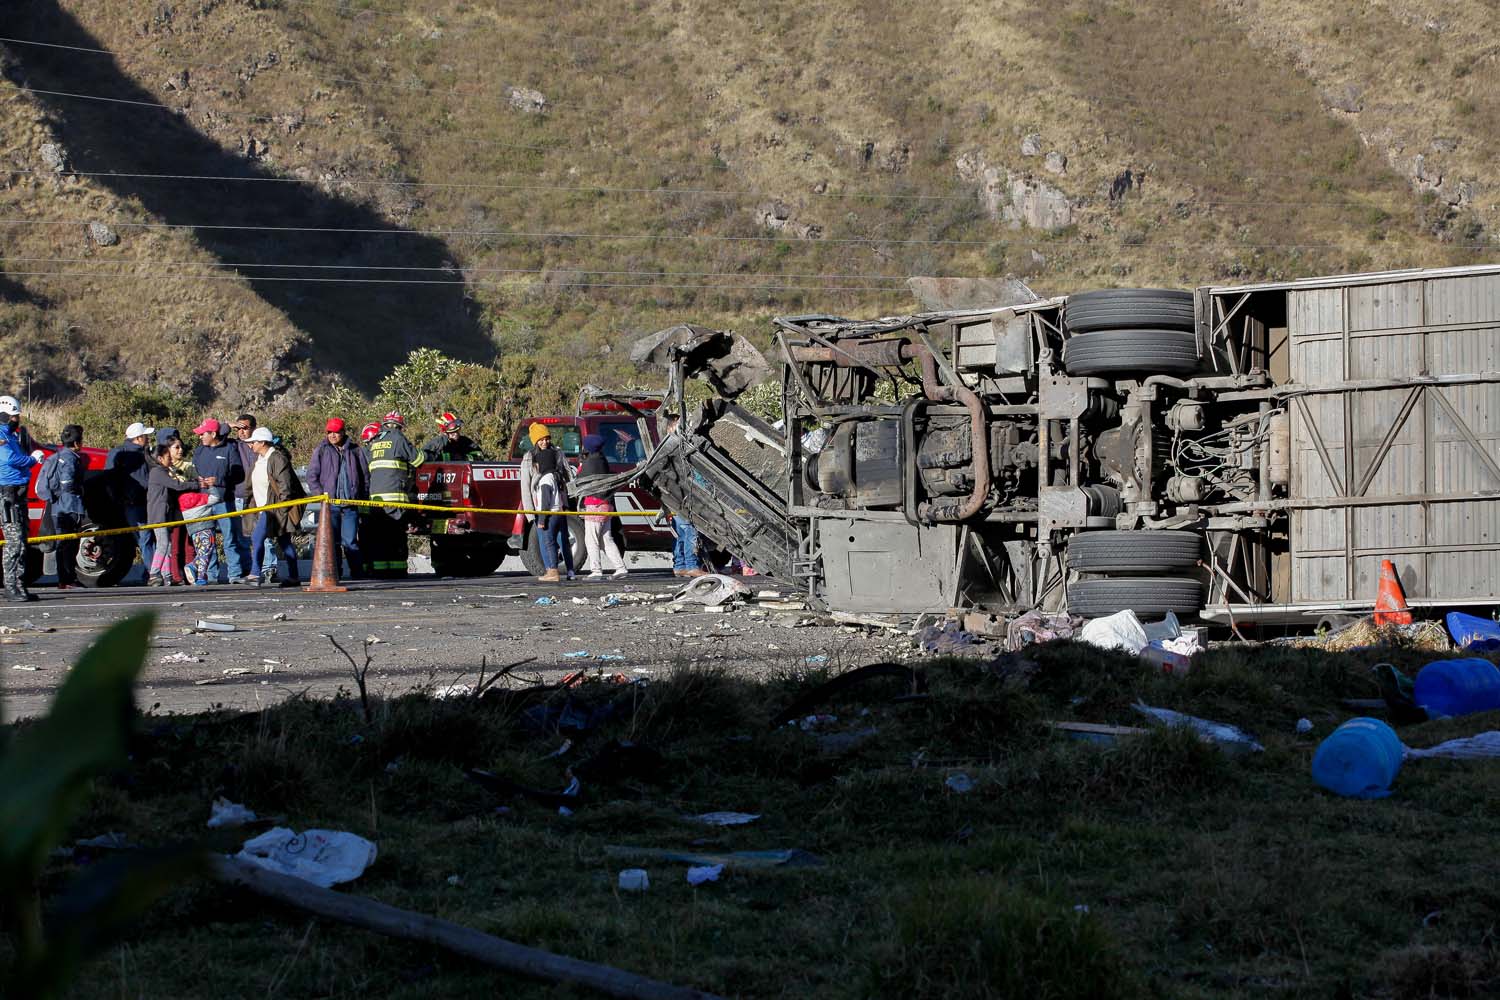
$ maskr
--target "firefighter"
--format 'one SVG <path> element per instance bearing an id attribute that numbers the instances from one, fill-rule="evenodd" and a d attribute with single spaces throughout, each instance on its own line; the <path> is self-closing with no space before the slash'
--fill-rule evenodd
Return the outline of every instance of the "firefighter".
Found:
<path id="1" fill-rule="evenodd" d="M 484 460 L 480 449 L 472 439 L 460 432 L 464 422 L 455 413 L 449 411 L 438 415 L 436 422 L 440 432 L 428 440 L 422 448 L 427 461 L 461 462 L 471 462 Z"/>
<path id="2" fill-rule="evenodd" d="M 390 412 L 382 418 L 380 432 L 366 444 L 369 455 L 369 491 L 371 500 L 395 503 L 411 503 L 415 500 L 413 470 L 425 461 L 425 455 L 413 446 L 404 434 L 404 417 L 398 412 Z M 407 574 L 406 511 L 398 507 L 371 508 L 366 526 L 369 536 L 368 556 L 371 575 L 377 578 L 403 578 Z"/>
<path id="3" fill-rule="evenodd" d="M 19 433 L 22 410 L 20 402 L 11 395 L 0 396 L 0 523 L 5 543 L 3 550 L 3 572 L 6 595 L 9 600 L 21 602 L 37 600 L 26 590 L 24 579 L 28 510 L 28 486 L 33 468 L 45 456 L 39 451 L 27 453 Z"/>

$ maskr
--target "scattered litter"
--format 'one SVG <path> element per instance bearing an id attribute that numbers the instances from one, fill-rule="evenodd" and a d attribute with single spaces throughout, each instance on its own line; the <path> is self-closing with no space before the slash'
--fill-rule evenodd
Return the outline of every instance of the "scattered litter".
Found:
<path id="1" fill-rule="evenodd" d="M 1415 678 L 1413 696 L 1415 703 L 1432 718 L 1452 717 L 1500 709 L 1500 669 L 1488 660 L 1477 658 L 1436 660 L 1423 667 Z"/>
<path id="2" fill-rule="evenodd" d="M 784 597 L 784 593 L 778 590 L 764 589 L 755 592 L 754 598 L 758 601 L 769 601 L 782 600 Z"/>
<path id="3" fill-rule="evenodd" d="M 618 875 L 618 886 L 621 891 L 632 892 L 642 892 L 648 890 L 650 885 L 648 872 L 643 869 L 636 868 L 621 870 Z"/>
<path id="4" fill-rule="evenodd" d="M 464 698 L 471 696 L 473 689 L 471 685 L 459 683 L 455 683 L 433 690 L 432 697 L 438 699 Z"/>
<path id="5" fill-rule="evenodd" d="M 42 669 L 38 665 L 28 664 L 12 664 L 11 669 L 16 670 L 32 672 L 40 671 Z"/>
<path id="6" fill-rule="evenodd" d="M 255 812 L 242 805 L 219 796 L 211 803 L 211 815 L 206 824 L 210 828 L 219 828 L 239 826 L 256 820 L 257 816 Z"/>
<path id="7" fill-rule="evenodd" d="M 1500 757 L 1500 732 L 1490 731 L 1473 736 L 1450 740 L 1426 749 L 1405 748 L 1404 757 L 1416 759 L 1428 758 L 1479 759 Z"/>
<path id="8" fill-rule="evenodd" d="M 221 671 L 222 676 L 229 677 L 247 675 L 253 672 L 248 668 L 237 668 L 226 668 Z"/>
<path id="9" fill-rule="evenodd" d="M 918 633 L 918 644 L 923 652 L 930 654 L 954 654 L 971 650 L 980 645 L 981 640 L 973 634 L 962 629 L 961 624 L 957 621 L 931 625 L 924 628 Z"/>
<path id="10" fill-rule="evenodd" d="M 579 597 L 575 597 L 571 599 L 571 603 L 575 605 L 588 605 L 591 603 L 587 598 Z"/>
<path id="11" fill-rule="evenodd" d="M 558 603 L 555 598 L 548 596 L 542 596 L 535 600 L 534 604 L 540 606 L 552 606 Z"/>
<path id="12" fill-rule="evenodd" d="M 752 814 L 740 812 L 720 811 L 701 814 L 692 817 L 695 821 L 712 826 L 736 826 L 748 824 L 760 818 L 760 814 Z"/>
<path id="13" fill-rule="evenodd" d="M 54 632 L 55 628 L 48 626 L 39 626 L 28 620 L 22 620 L 10 625 L 0 625 L 0 634 L 15 634 L 23 632 L 49 633 Z"/>
<path id="14" fill-rule="evenodd" d="M 972 791 L 976 786 L 975 782 L 968 774 L 960 772 L 948 776 L 945 780 L 945 785 L 956 794 L 966 794 Z"/>
<path id="15" fill-rule="evenodd" d="M 1298 719 L 1295 725 L 1295 732 L 1299 735 L 1305 735 L 1311 733 L 1313 729 L 1313 725 L 1310 720 L 1304 717 Z"/>
<path id="16" fill-rule="evenodd" d="M 586 650 L 579 650 L 562 654 L 564 658 L 577 659 L 590 659 L 594 657 Z"/>
<path id="17" fill-rule="evenodd" d="M 830 714 L 810 714 L 794 722 L 804 732 L 809 732 L 822 726 L 838 722 L 838 716 Z"/>
<path id="18" fill-rule="evenodd" d="M 1027 645 L 1071 638 L 1076 634 L 1079 620 L 1063 613 L 1047 615 L 1037 610 L 1031 610 L 1008 623 L 1005 640 L 1007 651 L 1016 651 Z"/>
<path id="19" fill-rule="evenodd" d="M 1079 641 L 1103 650 L 1118 650 L 1138 656 L 1150 641 L 1143 626 L 1133 611 L 1127 609 L 1106 617 L 1093 619 L 1085 623 L 1078 635 Z"/>
<path id="20" fill-rule="evenodd" d="M 805 657 L 804 663 L 812 665 L 822 664 L 826 664 L 829 657 L 825 654 L 817 654 Z"/>
<path id="21" fill-rule="evenodd" d="M 1207 742 L 1211 742 L 1227 752 L 1234 754 L 1263 751 L 1264 747 L 1243 731 L 1234 726 L 1203 719 L 1166 709 L 1152 707 L 1137 701 L 1133 707 L 1138 711 L 1169 727 L 1186 727 L 1191 729 Z"/>
<path id="22" fill-rule="evenodd" d="M 820 857 L 800 849 L 791 849 L 708 853 L 677 851 L 669 849 L 607 844 L 604 849 L 607 856 L 676 862 L 699 866 L 722 865 L 727 869 L 762 869 L 781 866 L 800 867 L 822 866 L 824 862 Z"/>
<path id="23" fill-rule="evenodd" d="M 230 633 L 240 631 L 237 626 L 229 622 L 213 621 L 206 619 L 199 619 L 196 624 L 196 629 L 201 632 L 211 632 Z"/>
<path id="24" fill-rule="evenodd" d="M 902 692 L 896 700 L 904 701 L 925 697 L 927 686 L 925 674 L 902 664 L 890 663 L 875 663 L 845 672 L 803 693 L 773 718 L 770 726 L 774 729 L 798 719 L 805 730 L 809 727 L 806 720 L 820 718 L 808 713 L 844 690 L 878 677 L 893 677 L 904 681 Z"/>
<path id="25" fill-rule="evenodd" d="M 808 608 L 806 601 L 796 600 L 767 600 L 758 602 L 759 606 L 767 610 L 786 611 L 804 611 Z"/>
<path id="26" fill-rule="evenodd" d="M 570 738 L 563 740 L 562 744 L 555 750 L 545 755 L 542 759 L 550 759 L 562 756 L 572 749 L 573 742 Z"/>
<path id="27" fill-rule="evenodd" d="M 1143 661 L 1160 666 L 1163 672 L 1177 676 L 1184 676 L 1190 671 L 1193 656 L 1202 650 L 1199 633 L 1196 629 L 1181 631 L 1177 637 L 1165 639 L 1152 639 L 1139 655 Z"/>
<path id="28" fill-rule="evenodd" d="M 1317 648 L 1332 652 L 1342 652 L 1364 647 L 1387 647 L 1434 651 L 1445 651 L 1451 648 L 1448 630 L 1440 623 L 1432 621 L 1417 622 L 1409 625 L 1390 624 L 1377 626 L 1372 617 L 1365 617 L 1341 629 L 1321 635 L 1297 637 L 1290 643 L 1295 646 Z"/>
<path id="29" fill-rule="evenodd" d="M 382 644 L 386 641 L 372 634 L 366 637 L 365 642 L 370 645 Z"/>
<path id="30" fill-rule="evenodd" d="M 370 841 L 349 832 L 313 829 L 298 833 L 286 828 L 277 827 L 245 842 L 236 857 L 272 871 L 292 876 L 325 888 L 357 879 L 377 857 L 377 846 Z"/>
<path id="31" fill-rule="evenodd" d="M 1390 787 L 1401 767 L 1404 749 L 1398 736 L 1385 722 L 1371 718 L 1362 717 L 1348 720 L 1320 743 L 1313 757 L 1311 768 L 1312 777 L 1318 785 L 1340 796 L 1360 798 L 1381 798 L 1390 795 Z"/>
<path id="32" fill-rule="evenodd" d="M 215 683 L 221 679 L 217 677 L 209 677 L 205 678 L 197 679 L 193 681 L 194 686 L 203 686 Z"/>
<path id="33" fill-rule="evenodd" d="M 820 735 L 816 738 L 818 752 L 825 756 L 837 756 L 851 752 L 878 735 L 878 731 L 874 726 L 853 731 L 829 733 Z"/>
<path id="34" fill-rule="evenodd" d="M 574 814 L 572 809 L 566 806 L 559 806 L 557 811 L 559 816 L 566 817 L 570 817 Z"/>
<path id="35" fill-rule="evenodd" d="M 1465 651 L 1478 653 L 1500 650 L 1500 624 L 1493 620 L 1453 611 L 1446 616 L 1445 623 L 1455 645 Z"/>
<path id="36" fill-rule="evenodd" d="M 712 864 L 714 865 L 692 866 L 687 870 L 686 879 L 689 885 L 696 886 L 709 882 L 717 882 L 724 869 L 724 864 Z"/>
<path id="37" fill-rule="evenodd" d="M 457 887 L 462 885 L 463 881 L 460 875 L 454 874 L 447 877 L 446 881 L 449 886 Z"/>
<path id="38" fill-rule="evenodd" d="M 1116 743 L 1123 737 L 1140 735 L 1146 732 L 1143 728 L 1079 722 L 1051 721 L 1046 723 L 1047 727 L 1062 733 L 1070 739 L 1085 742 L 1112 745 Z"/>
<path id="39" fill-rule="evenodd" d="M 271 620 L 278 622 L 286 621 L 288 618 L 287 613 L 283 612 L 278 612 L 273 614 Z"/>
<path id="40" fill-rule="evenodd" d="M 595 659 L 602 661 L 623 661 L 625 658 L 623 654 L 597 654 Z"/>
<path id="41" fill-rule="evenodd" d="M 413 601 L 403 601 L 399 603 L 401 607 L 415 607 L 417 602 Z"/>
<path id="42" fill-rule="evenodd" d="M 699 604 L 710 608 L 717 607 L 747 596 L 751 593 L 751 589 L 739 581 L 721 574 L 708 574 L 694 579 L 680 589 L 671 600 L 678 604 Z"/>

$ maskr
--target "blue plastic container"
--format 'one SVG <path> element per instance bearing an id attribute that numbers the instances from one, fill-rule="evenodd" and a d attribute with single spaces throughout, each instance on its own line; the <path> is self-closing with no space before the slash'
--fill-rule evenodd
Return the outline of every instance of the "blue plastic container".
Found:
<path id="1" fill-rule="evenodd" d="M 1500 709 L 1500 669 L 1488 660 L 1476 658 L 1437 660 L 1422 668 L 1414 681 L 1414 701 L 1432 717 L 1453 717 L 1478 712 Z"/>
<path id="2" fill-rule="evenodd" d="M 1466 651 L 1481 652 L 1500 650 L 1500 624 L 1493 620 L 1457 612 L 1450 612 L 1444 620 L 1456 646 Z"/>
<path id="3" fill-rule="evenodd" d="M 1404 748 L 1397 734 L 1383 721 L 1362 717 L 1344 723 L 1320 744 L 1313 757 L 1312 776 L 1318 785 L 1340 796 L 1362 798 L 1380 798 L 1390 794 L 1390 787 L 1402 765 Z"/>

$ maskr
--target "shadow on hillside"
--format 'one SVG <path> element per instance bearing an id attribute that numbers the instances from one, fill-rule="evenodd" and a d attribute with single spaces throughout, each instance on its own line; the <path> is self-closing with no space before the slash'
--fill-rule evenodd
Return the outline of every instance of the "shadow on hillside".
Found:
<path id="1" fill-rule="evenodd" d="M 444 242 L 397 227 L 371 209 L 304 184 L 190 181 L 97 177 L 91 180 L 142 204 L 147 211 L 166 223 L 193 226 L 198 242 L 225 263 L 258 294 L 311 338 L 311 360 L 317 368 L 342 374 L 349 383 L 367 393 L 416 346 L 432 346 L 463 360 L 489 361 L 496 354 L 461 286 L 367 284 L 275 280 L 296 277 L 380 278 L 455 281 L 457 276 L 443 271 L 309 271 L 250 265 L 328 264 L 402 268 L 443 268 L 455 263 Z M 72 169 L 79 172 L 190 174 L 251 178 L 277 175 L 198 132 L 185 117 L 157 109 L 36 94 L 32 96 L 51 112 Z M 122 71 L 112 57 L 19 45 L 10 47 L 16 77 L 34 89 L 103 96 L 122 101 L 161 102 Z M 71 46 L 105 48 L 54 0 L 28 0 L 9 20 L 9 34 Z M 267 232 L 254 229 L 210 229 L 204 225 L 313 227 L 367 230 L 355 233 Z M 266 135 L 270 125 L 246 122 L 245 131 Z"/>

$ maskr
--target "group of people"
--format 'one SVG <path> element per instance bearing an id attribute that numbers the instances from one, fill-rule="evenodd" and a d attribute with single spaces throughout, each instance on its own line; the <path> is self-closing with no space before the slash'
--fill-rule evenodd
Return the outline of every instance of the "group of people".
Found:
<path id="1" fill-rule="evenodd" d="M 315 515 L 332 518 L 341 576 L 388 578 L 406 575 L 409 510 L 397 505 L 414 501 L 414 471 L 426 461 L 475 461 L 484 458 L 457 415 L 447 411 L 437 418 L 438 433 L 417 449 L 406 436 L 404 416 L 394 411 L 363 427 L 355 441 L 342 418 L 330 418 L 307 466 L 304 486 L 282 439 L 246 412 L 227 424 L 210 416 L 191 430 L 198 442 L 190 451 L 177 429 L 132 422 L 104 461 L 104 495 L 125 526 L 138 529 L 127 537 L 139 552 L 149 587 L 204 586 L 216 582 L 293 587 L 300 582 L 292 532 L 301 517 L 297 499 L 324 494 L 336 501 L 372 501 L 368 504 L 327 504 Z M 37 495 L 46 502 L 44 534 L 76 534 L 85 523 L 83 429 L 77 424 L 63 428 L 58 449 L 51 457 L 33 447 L 15 397 L 0 396 L 0 523 L 4 529 L 4 581 L 10 600 L 32 600 L 23 580 L 28 482 L 38 462 Z M 522 504 L 537 536 L 547 583 L 576 578 L 568 521 L 581 514 L 589 579 L 629 574 L 612 529 L 613 502 L 606 496 L 584 496 L 576 514 L 569 496 L 575 474 L 544 423 L 531 423 L 520 471 Z M 678 576 L 702 576 L 694 529 L 685 519 L 675 518 L 674 570 Z M 77 587 L 78 539 L 56 542 L 59 590 Z M 606 474 L 610 461 L 602 435 L 584 437 L 581 476 Z"/>

